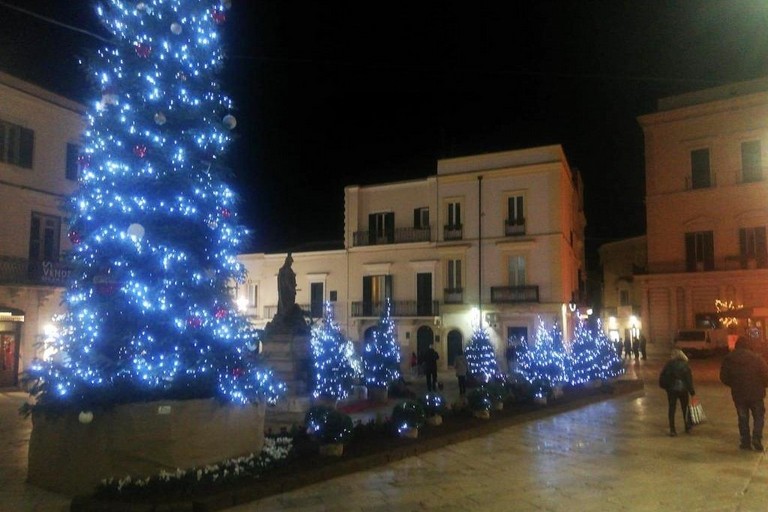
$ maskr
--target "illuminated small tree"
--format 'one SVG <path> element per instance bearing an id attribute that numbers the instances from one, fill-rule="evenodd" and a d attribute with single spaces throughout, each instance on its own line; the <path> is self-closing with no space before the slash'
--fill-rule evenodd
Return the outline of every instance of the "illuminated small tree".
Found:
<path id="1" fill-rule="evenodd" d="M 549 331 L 540 320 L 533 340 L 522 353 L 519 359 L 519 375 L 533 387 L 534 395 L 538 397 L 546 397 L 553 387 L 566 382 L 566 358 L 561 348 L 562 344 L 557 341 L 562 336 L 559 329 L 556 325 Z"/>
<path id="2" fill-rule="evenodd" d="M 360 366 L 355 357 L 354 347 L 351 341 L 347 339 L 334 319 L 333 309 L 331 303 L 327 302 L 324 307 L 324 318 L 322 324 L 312 330 L 311 344 L 314 370 L 313 397 L 336 400 L 347 398 L 355 379 L 360 376 Z"/>
<path id="3" fill-rule="evenodd" d="M 468 374 L 476 381 L 480 383 L 487 383 L 493 380 L 503 379 L 503 375 L 500 370 L 493 346 L 486 330 L 482 328 L 476 328 L 473 333 L 465 350 L 465 357 L 467 361 L 467 366 Z"/>
<path id="4" fill-rule="evenodd" d="M 400 363 L 401 359 L 400 348 L 397 338 L 395 324 L 391 317 L 391 305 L 388 298 L 379 321 L 370 338 L 365 344 L 362 356 L 365 383 L 368 388 L 387 388 L 401 378 Z"/>

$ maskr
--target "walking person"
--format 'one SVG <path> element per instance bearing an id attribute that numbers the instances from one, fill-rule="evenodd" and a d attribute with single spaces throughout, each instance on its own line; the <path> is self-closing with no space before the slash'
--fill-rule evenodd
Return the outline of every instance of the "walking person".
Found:
<path id="1" fill-rule="evenodd" d="M 632 345 L 631 340 L 629 336 L 627 336 L 624 340 L 624 358 L 631 359 Z"/>
<path id="2" fill-rule="evenodd" d="M 462 349 L 459 349 L 458 353 L 454 359 L 454 364 L 455 374 L 457 378 L 458 382 L 459 390 L 459 394 L 463 397 L 466 393 L 466 377 L 468 368 L 466 358 Z"/>
<path id="3" fill-rule="evenodd" d="M 640 352 L 642 357 L 642 361 L 647 359 L 647 340 L 645 336 L 641 334 L 639 338 L 640 348 Z"/>
<path id="4" fill-rule="evenodd" d="M 740 448 L 746 450 L 754 449 L 763 452 L 762 437 L 765 414 L 764 398 L 768 384 L 768 365 L 762 357 L 750 349 L 746 338 L 739 336 L 735 344 L 734 350 L 724 358 L 720 372 L 720 379 L 722 383 L 730 387 L 732 397 L 737 413 L 740 438 Z M 750 413 L 754 422 L 750 436 Z"/>
<path id="5" fill-rule="evenodd" d="M 659 386 L 666 390 L 668 401 L 668 411 L 669 435 L 673 437 L 677 435 L 675 424 L 675 411 L 678 400 L 682 410 L 686 434 L 690 433 L 692 426 L 688 412 L 689 396 L 695 396 L 692 373 L 688 364 L 688 359 L 686 355 L 678 349 L 673 349 L 671 353 L 670 360 L 666 363 L 661 372 L 659 378 Z"/>
<path id="6" fill-rule="evenodd" d="M 433 345 L 430 343 L 426 351 L 425 351 L 423 359 L 424 369 L 426 375 L 427 391 L 429 392 L 437 390 L 437 361 L 439 357 L 438 353 L 434 350 Z"/>
<path id="7" fill-rule="evenodd" d="M 638 337 L 636 337 L 632 339 L 632 348 L 635 360 L 639 360 L 640 356 L 640 341 Z"/>

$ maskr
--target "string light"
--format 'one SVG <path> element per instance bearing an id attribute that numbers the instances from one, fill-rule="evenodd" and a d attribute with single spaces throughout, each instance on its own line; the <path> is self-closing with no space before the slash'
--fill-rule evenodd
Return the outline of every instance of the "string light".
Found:
<path id="1" fill-rule="evenodd" d="M 400 348 L 397 339 L 395 324 L 391 317 L 391 301 L 387 299 L 377 326 L 373 331 L 371 338 L 366 341 L 362 355 L 365 384 L 369 388 L 387 388 L 401 378 L 400 359 Z"/>
<path id="2" fill-rule="evenodd" d="M 354 346 L 342 333 L 340 327 L 335 321 L 331 302 L 325 302 L 324 307 L 324 318 L 322 324 L 312 330 L 311 342 L 314 370 L 313 397 L 317 398 L 334 399 L 342 400 L 348 396 L 355 379 L 361 374 L 360 362 L 355 356 Z"/>
<path id="3" fill-rule="evenodd" d="M 221 92 L 217 76 L 223 65 L 223 51 L 217 29 L 224 18 L 213 19 L 211 12 L 226 9 L 223 0 L 149 0 L 141 3 L 107 0 L 96 11 L 114 37 L 114 44 L 97 51 L 88 70 L 101 95 L 89 110 L 82 154 L 80 187 L 71 200 L 72 282 L 64 297 L 67 308 L 55 344 L 64 357 L 54 361 L 36 361 L 29 370 L 39 405 L 106 404 L 164 398 L 190 398 L 217 397 L 240 404 L 260 399 L 274 402 L 285 388 L 247 347 L 258 346 L 258 334 L 231 301 L 230 282 L 244 282 L 245 272 L 235 255 L 248 232 L 237 223 L 235 193 L 225 184 L 223 171 L 217 164 L 231 140 L 230 127 L 221 120 L 234 108 L 231 99 Z M 171 30 L 172 21 L 182 29 Z"/>

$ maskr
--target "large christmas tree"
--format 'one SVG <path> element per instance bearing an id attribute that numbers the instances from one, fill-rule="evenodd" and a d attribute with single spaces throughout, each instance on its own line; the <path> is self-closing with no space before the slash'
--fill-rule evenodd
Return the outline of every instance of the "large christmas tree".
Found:
<path id="1" fill-rule="evenodd" d="M 89 71 L 101 99 L 90 107 L 82 154 L 80 188 L 71 201 L 72 282 L 64 298 L 67 311 L 56 343 L 62 357 L 55 361 L 39 361 L 31 367 L 28 375 L 37 381 L 32 390 L 39 406 L 81 407 L 166 398 L 219 397 L 227 401 L 242 403 L 262 398 L 273 400 L 283 389 L 257 361 L 255 333 L 233 305 L 229 286 L 243 278 L 243 269 L 236 259 L 237 249 L 247 232 L 237 223 L 236 196 L 226 183 L 221 160 L 236 124 L 231 99 L 222 93 L 218 73 L 222 69 L 223 55 L 219 28 L 227 21 L 228 0 L 106 0 L 97 13 L 113 37 L 113 44 L 100 50 L 89 63 Z"/>
<path id="2" fill-rule="evenodd" d="M 562 348 L 562 334 L 557 325 L 548 330 L 540 320 L 532 343 L 528 345 L 519 357 L 519 372 L 522 378 L 532 386 L 535 397 L 546 397 L 554 386 L 563 384 L 567 381 L 566 364 L 566 356 Z"/>

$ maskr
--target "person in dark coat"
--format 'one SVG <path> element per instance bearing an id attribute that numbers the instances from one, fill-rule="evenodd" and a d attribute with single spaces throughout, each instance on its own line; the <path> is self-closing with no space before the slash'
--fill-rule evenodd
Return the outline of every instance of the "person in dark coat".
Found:
<path id="1" fill-rule="evenodd" d="M 720 372 L 720 379 L 722 383 L 730 387 L 733 401 L 737 411 L 740 440 L 740 448 L 747 450 L 753 449 L 763 452 L 762 437 L 765 415 L 764 399 L 768 382 L 768 365 L 764 359 L 749 348 L 747 339 L 740 336 L 736 341 L 734 350 L 724 358 Z M 751 436 L 749 421 L 751 413 L 753 421 L 753 426 Z"/>
<path id="2" fill-rule="evenodd" d="M 639 360 L 640 356 L 640 342 L 639 338 L 636 337 L 632 339 L 632 348 L 635 360 Z"/>
<path id="3" fill-rule="evenodd" d="M 423 360 L 424 370 L 426 375 L 427 391 L 437 391 L 437 361 L 439 357 L 438 353 L 434 349 L 431 343 L 424 354 Z"/>
<path id="4" fill-rule="evenodd" d="M 688 413 L 689 395 L 695 395 L 692 373 L 688 364 L 688 359 L 686 355 L 678 349 L 673 349 L 671 353 L 670 360 L 666 363 L 661 372 L 659 378 L 659 386 L 667 392 L 668 404 L 669 435 L 673 437 L 677 435 L 675 425 L 675 411 L 678 400 L 682 410 L 686 433 L 690 433 L 692 426 Z"/>
<path id="5" fill-rule="evenodd" d="M 631 359 L 632 344 L 629 336 L 627 336 L 624 340 L 624 357 L 630 359 Z"/>
<path id="6" fill-rule="evenodd" d="M 641 334 L 639 338 L 640 348 L 640 352 L 642 357 L 642 361 L 647 359 L 647 340 L 644 335 Z"/>

